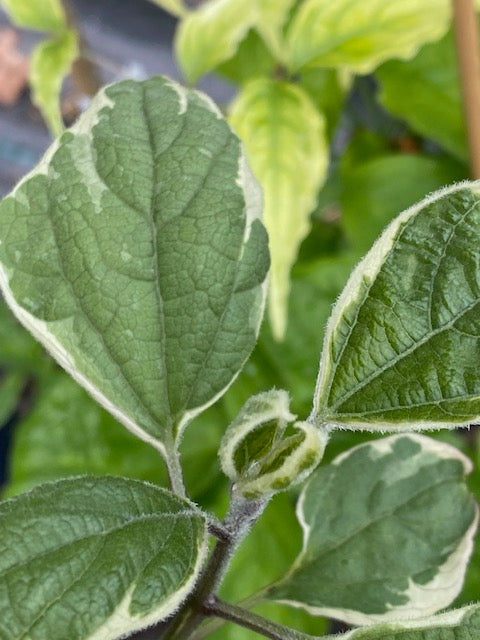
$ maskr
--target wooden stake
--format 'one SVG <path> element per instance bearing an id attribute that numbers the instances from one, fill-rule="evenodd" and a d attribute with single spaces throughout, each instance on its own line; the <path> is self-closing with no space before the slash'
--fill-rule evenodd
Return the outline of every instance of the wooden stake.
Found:
<path id="1" fill-rule="evenodd" d="M 459 70 L 470 157 L 470 166 L 472 178 L 480 180 L 480 58 L 477 20 L 473 0 L 452 0 L 454 29 Z"/>

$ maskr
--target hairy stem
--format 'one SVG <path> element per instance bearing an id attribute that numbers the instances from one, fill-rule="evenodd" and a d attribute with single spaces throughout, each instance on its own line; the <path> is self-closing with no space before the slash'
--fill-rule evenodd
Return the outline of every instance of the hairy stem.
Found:
<path id="1" fill-rule="evenodd" d="M 172 442 L 166 442 L 166 455 L 165 457 L 171 490 L 177 495 L 182 498 L 187 498 L 186 491 L 180 459 L 180 455 L 177 447 L 172 438 Z"/>
<path id="2" fill-rule="evenodd" d="M 225 624 L 226 620 L 221 617 L 213 617 L 202 625 L 195 634 L 193 640 L 203 640 L 220 628 Z M 235 605 L 243 610 L 250 609 L 264 600 L 264 596 L 268 591 L 270 585 L 265 587 Z"/>
<path id="3" fill-rule="evenodd" d="M 219 617 L 227 621 L 233 622 L 273 640 L 318 640 L 319 636 L 314 636 L 297 631 L 272 622 L 257 614 L 237 606 L 226 603 L 216 599 L 213 599 L 205 604 L 204 611 L 209 615 Z"/>
<path id="4" fill-rule="evenodd" d="M 473 0 L 452 0 L 455 36 L 458 62 L 469 146 L 471 171 L 472 177 L 476 179 L 480 178 L 480 65 L 479 42 L 476 15 Z"/>
<path id="5" fill-rule="evenodd" d="M 197 628 L 209 614 L 206 611 L 207 603 L 212 600 L 225 574 L 234 551 L 261 514 L 267 503 L 266 499 L 247 501 L 242 498 L 233 495 L 229 511 L 224 522 L 224 529 L 225 535 L 218 539 L 213 551 L 196 587 L 181 610 L 173 619 L 162 640 L 187 640 L 191 638 Z"/>

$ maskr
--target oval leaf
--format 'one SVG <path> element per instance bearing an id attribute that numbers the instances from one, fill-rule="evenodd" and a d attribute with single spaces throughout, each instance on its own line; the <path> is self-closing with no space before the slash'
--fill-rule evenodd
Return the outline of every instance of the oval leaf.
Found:
<path id="1" fill-rule="evenodd" d="M 12 21 L 19 27 L 43 31 L 62 31 L 66 26 L 66 19 L 61 0 L 0 0 L 0 4 L 8 13 Z"/>
<path id="2" fill-rule="evenodd" d="M 333 636 L 325 636 L 323 640 L 384 640 L 388 639 L 403 640 L 471 640 L 480 637 L 480 604 L 475 604 L 417 621 L 406 621 L 402 623 L 373 625 L 366 628 L 353 630 L 346 633 Z"/>
<path id="3" fill-rule="evenodd" d="M 3 640 L 20 640 L 27 637 L 54 640 L 113 640 L 161 620 L 170 615 L 191 591 L 206 553 L 206 527 L 204 518 L 196 507 L 165 490 L 142 482 L 111 477 L 77 478 L 40 486 L 28 493 L 0 504 L 0 532 L 2 543 L 0 558 L 0 635 Z"/>
<path id="4" fill-rule="evenodd" d="M 76 34 L 70 30 L 66 30 L 60 37 L 42 42 L 34 50 L 31 56 L 30 69 L 30 81 L 33 92 L 33 101 L 42 113 L 53 136 L 59 135 L 63 130 L 63 122 L 59 105 L 61 87 L 65 77 L 69 72 L 78 54 L 78 46 Z"/>
<path id="5" fill-rule="evenodd" d="M 52 146 L 41 163 L 0 205 L 0 279 L 6 299 L 21 322 L 45 345 L 63 367 L 124 425 L 165 454 L 165 443 L 178 436 L 188 421 L 217 399 L 233 381 L 254 346 L 263 310 L 264 281 L 268 265 L 267 237 L 259 219 L 261 200 L 257 185 L 247 167 L 239 142 L 208 98 L 194 91 L 187 91 L 167 79 L 156 78 L 143 82 L 126 81 L 104 89 L 77 124 Z"/>
<path id="6" fill-rule="evenodd" d="M 186 16 L 180 24 L 176 34 L 175 47 L 178 61 L 186 78 L 190 83 L 194 83 L 203 75 L 231 57 L 235 54 L 241 42 L 251 27 L 256 23 L 258 10 L 256 0 L 210 0 L 202 4 L 200 8 Z"/>
<path id="7" fill-rule="evenodd" d="M 256 79 L 247 84 L 231 107 L 230 120 L 245 145 L 252 168 L 264 191 L 264 219 L 269 234 L 272 263 L 269 297 L 269 310 L 273 333 L 277 339 L 282 339 L 286 331 L 288 300 L 290 285 L 290 270 L 296 258 L 299 245 L 310 229 L 310 215 L 316 203 L 316 194 L 325 180 L 328 163 L 328 148 L 324 131 L 324 118 L 301 88 L 289 83 L 266 79 Z"/>
<path id="8" fill-rule="evenodd" d="M 337 457 L 330 465 L 319 468 L 311 477 L 301 495 L 296 513 L 304 531 L 304 546 L 290 573 L 269 591 L 269 598 L 304 608 L 314 615 L 327 615 L 355 624 L 414 618 L 430 615 L 450 604 L 460 591 L 477 524 L 477 508 L 464 483 L 464 475 L 471 470 L 471 463 L 455 448 L 419 435 L 398 435 L 358 446 Z"/>
<path id="9" fill-rule="evenodd" d="M 353 3 L 349 0 L 306 0 L 301 6 L 293 20 L 287 36 L 287 55 L 290 67 L 294 72 L 303 67 L 344 67 L 361 74 L 369 73 L 382 62 L 390 58 L 410 58 L 424 44 L 441 38 L 448 28 L 450 16 L 449 0 L 391 0 L 387 3 L 383 0 L 372 0 Z"/>
<path id="10" fill-rule="evenodd" d="M 457 426 L 477 421 L 480 414 L 480 377 L 478 371 L 480 340 L 480 272 L 478 268 L 478 244 L 480 240 L 480 210 L 479 183 L 463 183 L 438 192 L 402 213 L 390 224 L 352 274 L 332 313 L 327 328 L 316 394 L 314 411 L 319 421 L 346 424 L 351 428 L 384 429 L 420 429 Z"/>

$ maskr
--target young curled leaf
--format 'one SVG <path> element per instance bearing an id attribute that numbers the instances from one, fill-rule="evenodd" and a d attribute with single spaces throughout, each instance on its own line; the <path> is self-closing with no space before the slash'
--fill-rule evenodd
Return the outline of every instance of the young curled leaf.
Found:
<path id="1" fill-rule="evenodd" d="M 288 394 L 281 390 L 273 390 L 253 397 L 249 399 L 234 422 L 230 425 L 223 438 L 219 454 L 223 471 L 235 483 L 238 493 L 249 499 L 254 499 L 283 490 L 304 480 L 307 476 L 318 464 L 322 458 L 327 439 L 326 434 L 307 422 L 296 421 L 289 425 L 296 417 L 290 413 Z"/>

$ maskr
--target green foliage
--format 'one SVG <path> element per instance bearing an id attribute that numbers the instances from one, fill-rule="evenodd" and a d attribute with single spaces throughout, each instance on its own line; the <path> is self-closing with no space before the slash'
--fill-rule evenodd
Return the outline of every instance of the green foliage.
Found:
<path id="1" fill-rule="evenodd" d="M 5 295 L 19 318 L 79 382 L 126 426 L 166 454 L 191 418 L 221 395 L 235 377 L 254 345 L 263 308 L 263 283 L 268 267 L 266 236 L 259 220 L 260 202 L 256 184 L 248 171 L 237 140 L 212 105 L 196 92 L 188 92 L 169 81 L 157 79 L 138 84 L 127 82 L 105 89 L 80 121 L 52 147 L 39 168 L 0 206 L 2 242 L 0 250 Z M 32 237 L 29 225 L 34 225 L 39 231 Z M 165 130 L 162 120 L 176 123 Z M 105 227 L 103 211 L 112 222 Z M 235 333 L 235 346 L 229 339 Z M 135 114 L 144 113 L 140 122 Z"/>
<path id="2" fill-rule="evenodd" d="M 480 635 L 477 605 L 433 615 L 453 602 L 456 607 L 479 600 L 477 511 L 464 478 L 473 468 L 465 454 L 478 462 L 478 435 L 444 432 L 433 437 L 384 433 L 471 423 L 478 418 L 478 183 L 453 186 L 414 205 L 431 191 L 467 177 L 467 156 L 447 0 L 327 3 L 324 0 L 152 0 L 180 18 L 175 44 L 180 67 L 190 82 L 216 71 L 233 82 L 239 91 L 227 111 L 262 190 L 272 258 L 268 323 L 258 335 L 268 267 L 267 240 L 259 219 L 263 199 L 237 139 L 216 106 L 203 95 L 162 78 L 107 87 L 73 128 L 56 141 L 37 168 L 0 204 L 0 281 L 7 301 L 19 318 L 93 398 L 56 367 L 0 306 L 0 425 L 15 418 L 7 495 L 21 494 L 0 504 L 5 576 L 0 584 L 0 637 L 37 640 L 118 639 L 124 634 L 169 617 L 151 632 L 163 640 L 253 640 L 254 632 L 228 623 L 224 617 L 279 639 L 331 638 L 325 615 L 365 626 L 338 636 L 345 639 L 462 640 Z M 68 28 L 60 3 L 2 2 L 18 24 L 50 33 L 32 58 L 36 100 L 60 133 L 62 125 L 57 102 L 62 79 L 77 54 L 78 38 Z M 303 480 L 317 465 L 329 437 L 324 463 L 306 480 L 294 513 L 296 489 L 274 494 Z M 349 271 L 383 228 L 390 225 L 348 280 Z M 468 478 L 468 488 L 480 497 L 478 464 Z M 315 391 L 317 354 L 325 344 Z M 376 81 L 353 74 L 375 71 Z"/>
<path id="3" fill-rule="evenodd" d="M 172 613 L 191 590 L 205 553 L 206 531 L 204 518 L 196 507 L 165 490 L 139 481 L 110 477 L 69 479 L 45 485 L 21 496 L 2 503 L 0 507 L 0 528 L 2 540 L 8 542 L 8 553 L 3 553 L 0 562 L 0 634 L 6 640 L 15 640 L 26 637 L 113 640 L 122 635 L 163 619 Z M 156 580 L 160 571 L 164 579 Z"/>
<path id="4" fill-rule="evenodd" d="M 286 328 L 290 273 L 300 244 L 309 231 L 309 216 L 314 208 L 316 194 L 325 179 L 328 162 L 328 151 L 324 134 L 324 119 L 312 103 L 308 95 L 299 87 L 289 83 L 261 79 L 252 81 L 246 85 L 231 108 L 230 121 L 245 144 L 250 163 L 263 188 L 264 196 L 264 218 L 269 234 L 272 262 L 269 303 L 269 308 L 273 334 L 278 339 L 283 338 Z"/>
<path id="5" fill-rule="evenodd" d="M 334 4 L 328 0 L 304 0 L 290 25 L 287 36 L 288 64 L 293 71 L 306 67 L 325 66 L 344 67 L 362 74 L 368 73 L 385 60 L 393 57 L 410 58 L 424 43 L 433 41 L 443 36 L 448 27 L 449 15 L 449 4 L 447 0 L 390 0 L 387 6 L 382 0 L 370 0 L 369 4 L 338 0 Z"/>
<path id="6" fill-rule="evenodd" d="M 59 104 L 61 89 L 63 81 L 70 71 L 75 60 L 79 55 L 77 36 L 76 32 L 69 27 L 62 0 L 0 0 L 0 3 L 8 13 L 13 23 L 21 27 L 49 33 L 52 37 L 38 44 L 33 50 L 30 65 L 30 79 L 33 101 L 40 110 L 53 137 L 59 135 L 63 129 L 63 124 Z"/>
<path id="7" fill-rule="evenodd" d="M 330 615 L 354 624 L 366 624 L 381 620 L 398 621 L 410 618 L 414 609 L 417 617 L 429 615 L 448 605 L 460 590 L 477 523 L 477 509 L 464 484 L 462 477 L 471 470 L 471 463 L 455 449 L 422 436 L 403 435 L 385 438 L 354 448 L 334 459 L 332 463 L 318 469 L 307 483 L 299 500 L 297 514 L 304 531 L 304 547 L 287 576 L 268 590 L 268 597 L 301 606 L 315 614 Z"/>
<path id="8" fill-rule="evenodd" d="M 467 607 L 449 612 L 419 621 L 407 621 L 400 624 L 384 624 L 374 625 L 365 629 L 356 630 L 335 636 L 338 640 L 383 640 L 387 638 L 397 640 L 467 640 L 477 637 L 480 630 L 480 605 L 472 605 Z M 327 636 L 324 640 L 333 640 L 333 636 Z"/>
<path id="9" fill-rule="evenodd" d="M 61 0 L 1 0 L 1 4 L 10 16 L 13 22 L 20 27 L 39 31 L 54 32 L 62 32 L 66 23 L 66 17 Z"/>
<path id="10" fill-rule="evenodd" d="M 284 391 L 273 390 L 252 397 L 248 400 L 233 423 L 229 426 L 222 440 L 219 453 L 223 472 L 235 483 L 237 492 L 249 499 L 259 498 L 288 488 L 302 481 L 320 462 L 327 440 L 326 435 L 307 422 L 295 422 L 289 425 L 296 417 L 289 412 L 288 394 Z"/>
<path id="11" fill-rule="evenodd" d="M 453 36 L 450 32 L 439 41 L 424 47 L 413 60 L 406 62 L 395 60 L 390 60 L 377 69 L 376 75 L 380 81 L 380 99 L 383 105 L 393 113 L 406 120 L 414 131 L 436 141 L 451 153 L 463 160 L 467 158 L 466 134 L 460 93 L 456 54 L 454 48 Z M 404 90 L 408 86 L 408 93 Z"/>
<path id="12" fill-rule="evenodd" d="M 347 424 L 352 428 L 436 428 L 440 425 L 451 427 L 475 422 L 480 412 L 480 388 L 477 373 L 477 346 L 479 331 L 477 320 L 480 291 L 477 275 L 477 254 L 471 243 L 480 230 L 478 187 L 461 184 L 439 192 L 406 211 L 392 222 L 352 274 L 332 314 L 327 330 L 323 358 L 316 390 L 315 412 L 319 420 Z"/>
<path id="13" fill-rule="evenodd" d="M 33 92 L 33 100 L 43 114 L 53 135 L 60 135 L 63 130 L 63 123 L 59 106 L 59 97 L 64 77 L 68 74 L 73 63 L 78 55 L 78 47 L 76 35 L 72 30 L 65 30 L 60 37 L 44 41 L 35 48 L 31 60 L 30 80 Z"/>
<path id="14" fill-rule="evenodd" d="M 194 83 L 203 75 L 231 57 L 235 54 L 241 41 L 255 22 L 256 15 L 255 0 L 210 0 L 194 12 L 190 13 L 180 24 L 175 43 L 176 53 L 183 72 L 189 82 Z"/>

